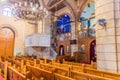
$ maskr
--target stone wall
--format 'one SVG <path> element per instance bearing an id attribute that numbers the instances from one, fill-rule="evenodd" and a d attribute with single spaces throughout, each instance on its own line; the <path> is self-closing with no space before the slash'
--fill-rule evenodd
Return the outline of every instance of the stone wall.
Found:
<path id="1" fill-rule="evenodd" d="M 95 0 L 95 10 L 96 22 L 98 19 L 105 18 L 107 20 L 107 24 L 106 27 L 103 27 L 98 24 L 96 26 L 97 31 L 96 32 L 96 42 L 97 52 L 96 50 L 97 54 L 97 68 L 100 69 L 110 71 L 116 72 L 117 70 L 117 64 L 116 60 L 117 62 L 116 53 L 117 53 L 116 50 L 116 43 L 115 28 L 115 24 L 116 24 L 114 20 L 115 19 L 114 14 L 115 16 L 114 10 L 115 12 L 114 5 L 114 0 Z"/>
<path id="2" fill-rule="evenodd" d="M 115 28 L 116 42 L 117 45 L 116 46 L 117 54 L 116 52 L 116 57 L 117 61 L 116 59 L 117 65 L 117 69 L 118 67 L 117 71 L 120 72 L 120 0 L 114 0 L 114 13 L 115 11 L 114 15 L 115 19 L 114 18 L 115 22 Z"/>

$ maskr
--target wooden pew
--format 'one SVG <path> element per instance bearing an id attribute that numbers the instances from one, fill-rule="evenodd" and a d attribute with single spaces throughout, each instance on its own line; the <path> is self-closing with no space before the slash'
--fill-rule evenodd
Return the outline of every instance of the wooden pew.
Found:
<path id="1" fill-rule="evenodd" d="M 93 69 L 89 68 L 85 68 L 84 72 L 85 70 L 85 74 L 86 73 L 99 76 L 110 78 L 116 80 L 120 80 L 120 74 L 118 73 L 108 72 L 106 71 Z"/>
<path id="2" fill-rule="evenodd" d="M 65 76 L 69 76 L 69 66 L 67 69 L 57 66 L 46 64 L 40 64 L 40 68 L 43 69 L 54 72 L 55 73 Z"/>
<path id="3" fill-rule="evenodd" d="M 49 78 L 45 79 L 45 80 L 75 80 L 71 78 L 66 76 L 65 74 L 62 74 L 64 72 L 63 69 L 60 69 L 60 68 L 48 64 L 42 64 L 42 65 L 44 69 L 38 68 L 37 67 L 34 67 L 29 65 L 29 66 L 27 66 L 27 71 L 33 72 L 31 74 L 33 73 L 34 76 L 36 77 L 37 79 L 40 79 L 40 77 L 43 77 L 44 80 L 44 75 L 45 77 L 47 76 Z M 53 71 L 52 69 L 55 68 L 57 69 Z M 49 70 L 47 69 L 47 70 L 45 70 L 46 68 L 49 68 Z M 59 69 L 61 72 L 58 72 Z M 36 73 L 35 75 L 34 73 Z M 43 75 L 41 76 L 41 74 Z M 51 68 L 51 71 L 50 68 Z M 45 67 L 47 67 L 45 68 Z M 45 76 L 45 75 L 47 75 Z M 43 65 L 44 65 L 44 66 Z M 56 70 L 57 70 L 57 71 Z M 62 72 L 62 73 L 61 73 Z"/>
<path id="4" fill-rule="evenodd" d="M 7 80 L 7 61 L 4 62 L 0 61 L 0 77 L 4 79 L 2 80 Z"/>
<path id="5" fill-rule="evenodd" d="M 73 71 L 78 72 L 78 73 L 81 72 L 89 74 L 95 76 L 103 77 L 106 78 L 106 77 L 109 78 L 116 80 L 120 80 L 120 74 L 108 72 L 103 71 L 94 69 L 90 67 L 85 67 L 85 64 L 79 64 L 79 66 L 74 65 L 64 64 L 58 63 L 54 61 L 52 61 L 51 65 L 47 63 L 47 61 L 42 60 L 38 60 L 38 64 L 36 59 L 35 58 L 34 61 L 28 60 L 29 64 L 31 61 L 32 65 L 31 63 L 32 66 L 36 66 L 40 68 L 48 71 L 53 72 L 54 69 L 54 73 L 65 77 L 69 77 Z M 13 63 L 18 65 L 18 64 L 17 60 L 15 63 L 15 60 L 10 60 L 14 62 Z M 18 63 L 22 65 L 24 65 L 20 63 L 22 62 Z M 84 79 L 86 80 L 86 78 Z M 37 66 L 38 65 L 40 66 Z"/>
<path id="6" fill-rule="evenodd" d="M 63 59 L 63 64 L 73 65 L 78 66 L 82 66 L 83 64 L 84 63 L 79 63 L 66 61 Z M 95 62 L 91 62 L 91 64 L 84 64 L 84 67 L 91 68 L 97 69 L 96 68 L 96 63 Z"/>
<path id="7" fill-rule="evenodd" d="M 104 71 L 94 69 L 91 65 L 82 64 L 82 65 L 77 63 L 73 63 L 75 65 L 72 65 L 70 64 L 73 62 L 67 62 L 66 64 L 70 63 L 68 64 L 71 65 L 71 66 L 70 71 L 70 72 L 73 71 L 86 73 L 99 76 L 106 78 L 110 78 L 116 80 L 120 80 L 120 74 L 116 73 L 115 73 Z M 77 65 L 79 66 L 76 66 Z"/>
<path id="8" fill-rule="evenodd" d="M 68 66 L 70 65 L 66 64 L 62 64 L 57 62 L 54 62 L 52 61 L 51 65 L 56 66 L 61 68 L 68 69 Z"/>
<path id="9" fill-rule="evenodd" d="M 84 68 L 84 64 L 81 66 L 71 65 L 70 67 L 70 71 L 71 70 L 79 72 L 84 72 L 85 66 Z"/>
<path id="10" fill-rule="evenodd" d="M 9 58 L 5 59 L 9 62 L 11 62 L 12 66 L 14 63 L 16 66 L 20 66 L 21 64 L 21 62 L 17 60 Z"/>
<path id="11" fill-rule="evenodd" d="M 19 70 L 17 71 L 22 72 L 23 68 L 23 63 L 24 65 L 23 60 L 18 60 L 7 58 L 8 63 L 11 63 L 7 66 L 12 66 L 13 68 Z"/>
<path id="12" fill-rule="evenodd" d="M 58 63 L 54 61 L 53 63 L 52 61 L 52 65 L 55 66 L 59 66 L 61 68 L 65 69 L 72 68 L 70 69 L 76 71 L 80 72 L 84 72 L 85 64 L 79 64 L 79 66 L 77 62 L 77 65 L 65 64 L 67 63 L 63 64 L 65 63 L 60 64 L 62 63 Z M 71 63 L 71 62 L 70 61 L 70 63 Z"/>
<path id="13" fill-rule="evenodd" d="M 26 76 L 24 76 L 24 75 L 20 73 L 16 70 L 9 66 L 8 66 L 7 70 L 8 68 L 7 72 L 8 70 L 8 79 L 6 80 L 26 80 Z"/>
<path id="14" fill-rule="evenodd" d="M 39 67 L 39 68 L 49 71 L 54 72 L 52 71 L 56 69 L 52 66 L 48 64 L 45 64 L 41 63 Z"/>
<path id="15" fill-rule="evenodd" d="M 85 73 L 73 71 L 71 71 L 71 73 L 70 77 L 76 80 L 114 80 L 114 79 L 102 77 L 98 76 Z"/>
<path id="16" fill-rule="evenodd" d="M 69 71 L 70 73 L 69 68 L 67 69 L 66 69 L 54 66 L 55 70 L 54 73 L 55 73 L 65 76 L 69 77 Z"/>
<path id="17" fill-rule="evenodd" d="M 74 79 L 73 79 L 69 77 L 64 76 L 56 73 L 54 73 L 54 80 L 76 80 Z"/>
<path id="18" fill-rule="evenodd" d="M 9 58 L 6 59 L 10 62 L 8 63 L 10 63 L 12 64 L 7 66 L 10 66 L 15 69 L 19 72 L 23 74 L 26 74 L 26 66 L 24 66 L 24 61 L 22 60 L 17 60 Z"/>
<path id="19" fill-rule="evenodd" d="M 26 64 L 34 66 L 40 65 L 38 64 L 42 63 L 47 64 L 45 62 L 47 61 L 43 60 L 35 60 L 37 59 L 30 60 L 24 59 L 25 63 Z"/>
<path id="20" fill-rule="evenodd" d="M 52 80 L 53 78 L 53 73 L 50 71 L 46 71 L 48 70 L 41 69 L 37 67 L 32 66 L 28 65 L 30 66 L 27 66 L 27 71 L 29 71 L 32 76 L 33 77 L 29 77 L 30 80 L 33 79 L 31 78 L 38 79 L 43 78 L 43 80 Z"/>

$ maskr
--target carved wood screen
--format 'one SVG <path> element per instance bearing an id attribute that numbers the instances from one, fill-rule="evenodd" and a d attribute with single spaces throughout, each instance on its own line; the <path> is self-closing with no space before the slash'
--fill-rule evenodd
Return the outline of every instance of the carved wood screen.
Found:
<path id="1" fill-rule="evenodd" d="M 13 56 L 14 40 L 14 33 L 11 29 L 7 28 L 2 28 L 0 31 L 0 56 Z"/>
<path id="2" fill-rule="evenodd" d="M 87 37 L 85 38 L 79 38 L 78 41 L 78 51 L 80 56 L 80 54 L 85 55 L 80 58 L 86 59 L 81 61 L 90 62 L 90 45 L 93 40 L 95 40 L 95 37 Z M 84 44 L 85 51 L 83 53 L 81 50 L 81 46 Z"/>

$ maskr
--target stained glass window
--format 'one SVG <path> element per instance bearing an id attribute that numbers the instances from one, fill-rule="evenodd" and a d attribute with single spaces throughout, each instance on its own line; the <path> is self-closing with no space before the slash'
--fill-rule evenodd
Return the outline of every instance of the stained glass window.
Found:
<path id="1" fill-rule="evenodd" d="M 5 7 L 4 9 L 3 7 L 2 13 L 3 15 L 8 16 L 12 16 L 12 12 L 11 8 L 7 7 Z"/>
<path id="2" fill-rule="evenodd" d="M 56 23 L 57 30 L 56 28 L 57 35 L 58 34 L 68 33 L 71 32 L 71 27 L 70 16 L 66 14 L 62 15 L 58 18 L 58 19 Z"/>
<path id="3" fill-rule="evenodd" d="M 90 18 L 95 14 L 95 12 L 94 3 L 92 2 L 91 1 L 88 5 L 88 7 L 87 5 L 81 15 L 80 20 L 84 20 L 82 22 L 82 27 L 88 27 L 88 28 L 92 27 L 95 23 L 95 18 L 89 19 Z M 87 19 L 88 19 L 88 20 L 87 21 Z"/>

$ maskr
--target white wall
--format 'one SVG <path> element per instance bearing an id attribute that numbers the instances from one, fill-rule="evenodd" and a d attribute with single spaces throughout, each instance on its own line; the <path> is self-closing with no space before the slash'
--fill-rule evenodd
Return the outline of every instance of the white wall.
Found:
<path id="1" fill-rule="evenodd" d="M 8 4 L 6 3 L 1 3 L 0 6 L 0 27 L 5 27 L 5 26 L 9 27 L 15 31 L 15 36 L 16 34 L 15 38 L 14 49 L 14 55 L 16 55 L 18 53 L 24 54 L 24 40 L 25 36 L 31 34 L 35 33 L 35 26 L 27 23 L 28 22 L 26 22 L 22 20 L 17 20 L 13 17 L 3 16 L 2 14 L 2 10 L 5 4 L 6 5 Z"/>

